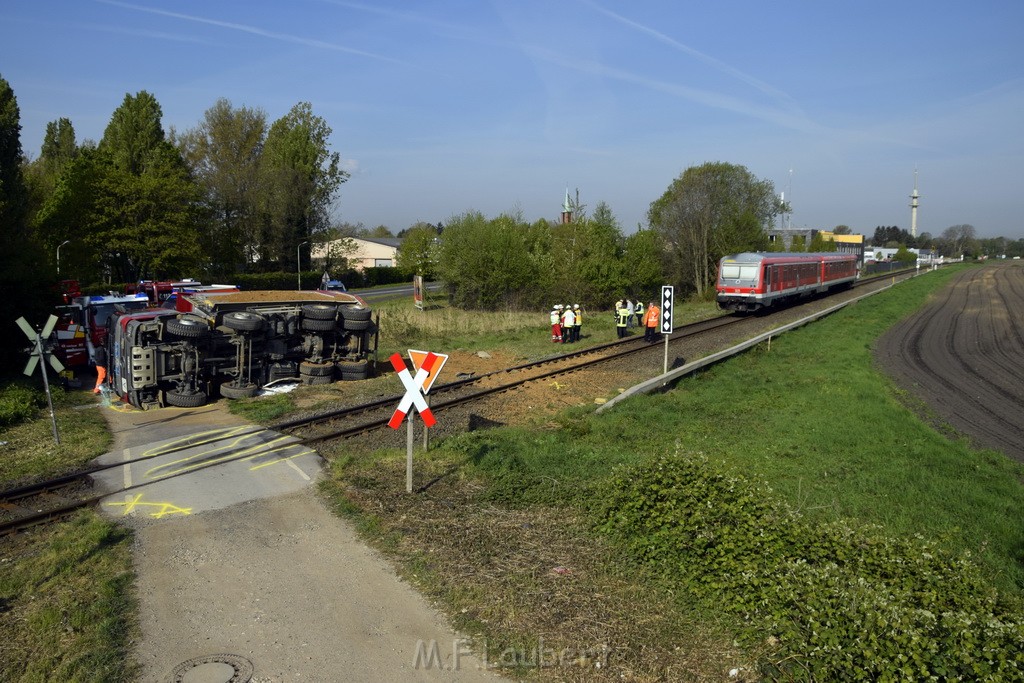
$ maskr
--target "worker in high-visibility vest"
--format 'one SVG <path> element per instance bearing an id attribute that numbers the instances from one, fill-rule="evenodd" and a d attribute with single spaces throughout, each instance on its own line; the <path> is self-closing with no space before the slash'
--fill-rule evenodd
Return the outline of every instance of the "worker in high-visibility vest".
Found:
<path id="1" fill-rule="evenodd" d="M 660 309 L 652 302 L 651 302 L 644 316 L 645 336 L 645 340 L 649 342 L 653 342 L 657 340 L 657 329 L 660 323 Z"/>
<path id="2" fill-rule="evenodd" d="M 107 355 L 104 346 L 97 346 L 94 352 L 94 358 L 97 374 L 97 378 L 93 393 L 97 394 L 101 393 L 102 388 L 107 376 Z"/>
<path id="3" fill-rule="evenodd" d="M 579 304 L 574 304 L 573 309 L 575 317 L 575 322 L 573 332 L 574 341 L 578 343 L 581 339 L 581 332 L 582 318 L 581 309 Z"/>
<path id="4" fill-rule="evenodd" d="M 618 338 L 624 338 L 626 335 L 627 322 L 628 316 L 628 310 L 620 299 L 616 304 L 615 317 L 616 315 L 616 327 Z"/>
<path id="5" fill-rule="evenodd" d="M 575 315 L 571 304 L 566 304 L 562 313 L 562 343 L 572 343 L 573 339 L 573 331 L 575 324 Z"/>

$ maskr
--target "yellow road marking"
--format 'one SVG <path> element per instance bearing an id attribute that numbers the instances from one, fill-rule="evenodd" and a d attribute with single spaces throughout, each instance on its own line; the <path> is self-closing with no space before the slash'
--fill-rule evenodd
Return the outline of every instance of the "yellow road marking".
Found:
<path id="1" fill-rule="evenodd" d="M 182 508 L 167 502 L 159 503 L 142 502 L 143 493 L 140 493 L 132 498 L 128 498 L 123 502 L 116 502 L 106 503 L 111 507 L 124 506 L 123 516 L 127 516 L 137 508 L 151 507 L 160 509 L 158 511 L 149 513 L 149 516 L 159 519 L 165 516 L 173 514 L 182 514 L 187 515 L 191 514 L 192 508 Z"/>

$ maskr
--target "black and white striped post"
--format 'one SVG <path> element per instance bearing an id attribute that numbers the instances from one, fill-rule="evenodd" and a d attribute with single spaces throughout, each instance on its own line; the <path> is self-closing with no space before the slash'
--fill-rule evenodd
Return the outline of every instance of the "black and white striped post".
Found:
<path id="1" fill-rule="evenodd" d="M 664 354 L 663 373 L 667 373 L 668 369 L 668 357 L 669 339 L 673 329 L 673 324 L 672 320 L 674 288 L 672 285 L 663 285 L 661 299 L 661 332 L 664 338 Z"/>

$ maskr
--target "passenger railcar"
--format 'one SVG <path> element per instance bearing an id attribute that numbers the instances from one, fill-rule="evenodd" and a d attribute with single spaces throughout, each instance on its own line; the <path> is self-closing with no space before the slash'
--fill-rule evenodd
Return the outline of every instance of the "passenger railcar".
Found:
<path id="1" fill-rule="evenodd" d="M 825 293 L 838 288 L 851 286 L 858 276 L 856 256 L 851 254 L 829 253 L 758 253 L 729 254 L 721 259 L 716 286 L 718 303 L 721 308 L 733 311 L 750 312 L 787 303 L 799 297 Z"/>

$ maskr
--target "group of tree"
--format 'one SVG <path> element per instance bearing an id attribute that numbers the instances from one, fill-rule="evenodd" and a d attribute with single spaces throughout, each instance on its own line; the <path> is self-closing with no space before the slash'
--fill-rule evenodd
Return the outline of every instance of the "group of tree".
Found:
<path id="1" fill-rule="evenodd" d="M 579 206 L 568 223 L 555 223 L 542 219 L 529 224 L 518 214 L 505 214 L 489 219 L 479 212 L 471 211 L 452 217 L 438 236 L 436 227 L 424 224 L 410 230 L 401 244 L 399 267 L 417 267 L 417 272 L 444 280 L 454 305 L 474 309 L 510 309 L 547 308 L 557 303 L 582 305 L 593 308 L 605 308 L 628 293 L 635 296 L 651 296 L 663 282 L 660 246 L 650 230 L 641 230 L 626 237 L 607 204 L 598 203 L 593 215 L 588 215 Z"/>
<path id="2" fill-rule="evenodd" d="M 294 269 L 298 244 L 312 241 L 329 228 L 331 199 L 348 174 L 339 168 L 339 154 L 328 151 L 329 126 L 305 103 L 296 104 L 288 114 L 268 125 L 266 113 L 256 109 L 234 108 L 225 99 L 214 103 L 198 126 L 179 135 L 163 130 L 161 107 L 153 95 L 144 91 L 126 97 L 112 116 L 99 143 L 76 144 L 73 124 L 66 118 L 49 124 L 39 157 L 24 165 L 31 200 L 27 216 L 28 226 L 47 252 L 55 254 L 58 246 L 64 245 L 64 275 L 86 282 L 130 282 L 142 278 L 173 278 L 196 274 L 227 275 L 240 272 Z"/>

